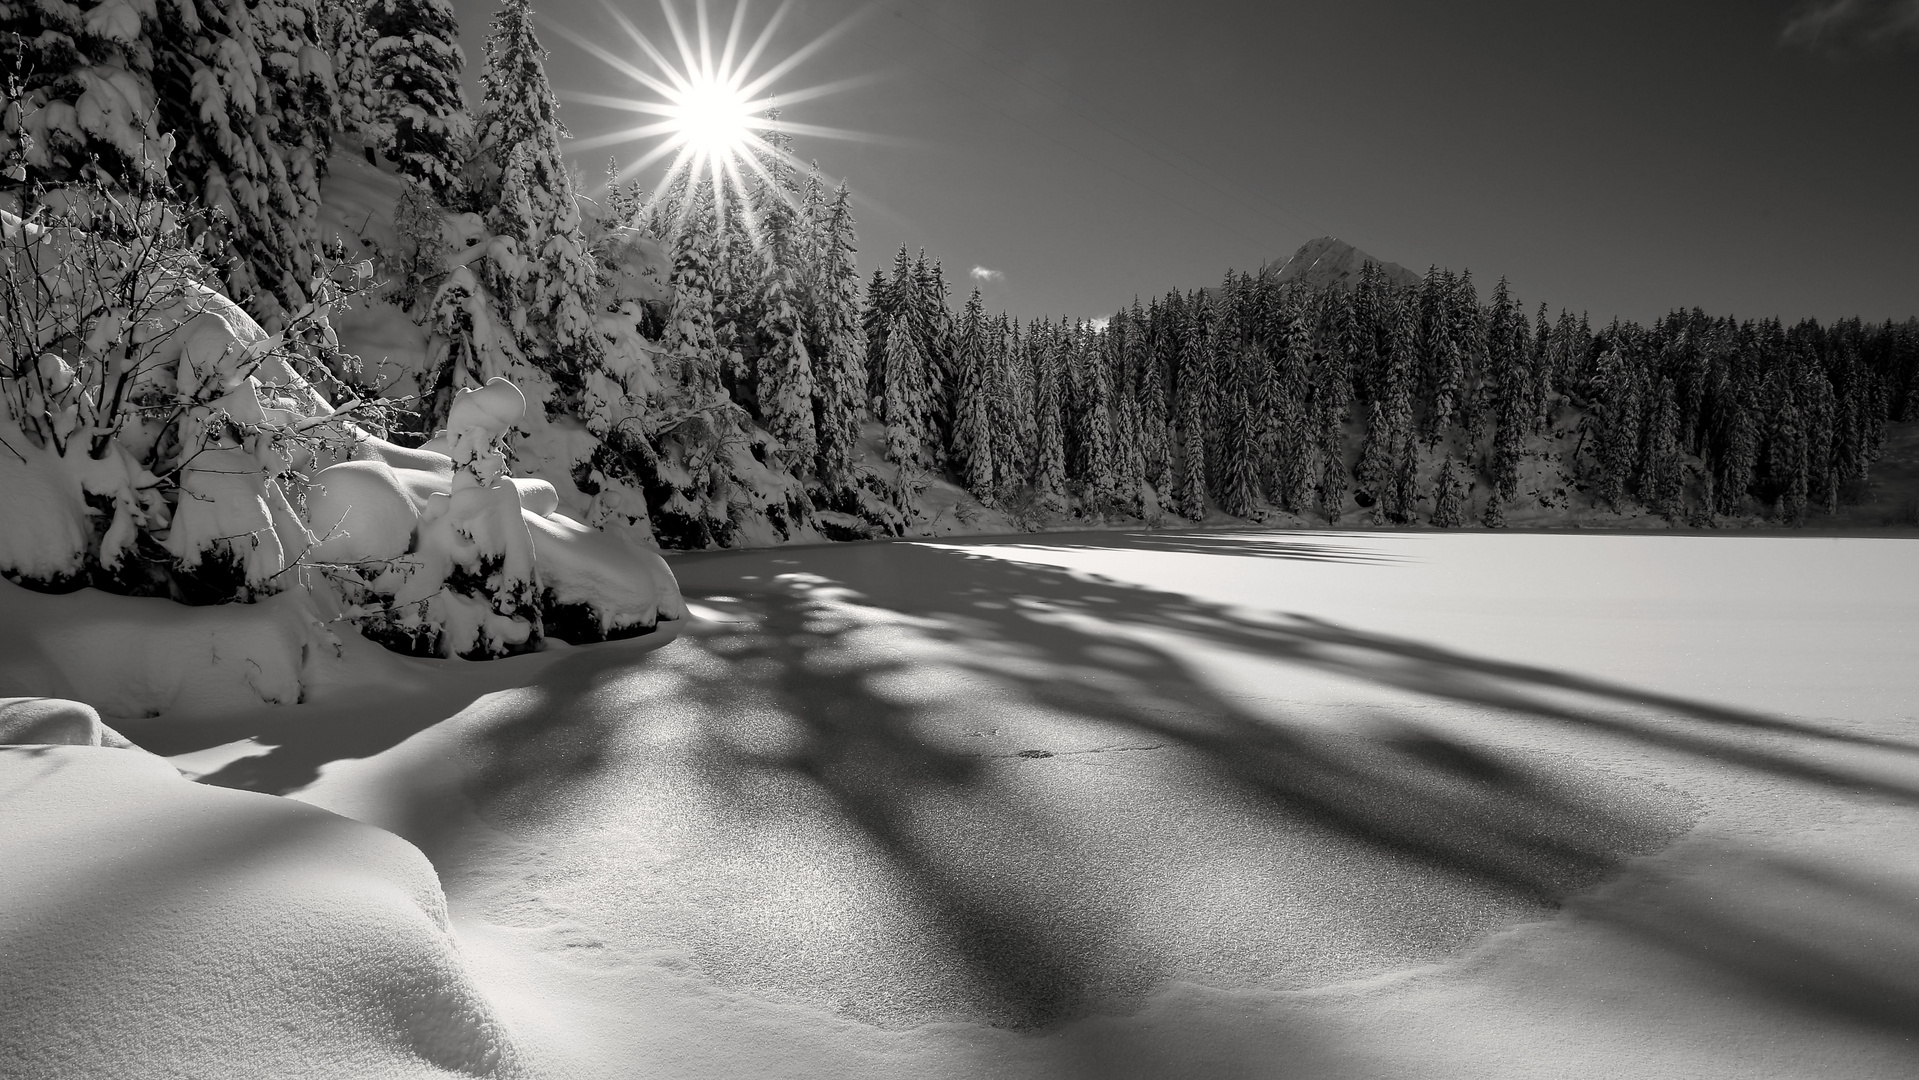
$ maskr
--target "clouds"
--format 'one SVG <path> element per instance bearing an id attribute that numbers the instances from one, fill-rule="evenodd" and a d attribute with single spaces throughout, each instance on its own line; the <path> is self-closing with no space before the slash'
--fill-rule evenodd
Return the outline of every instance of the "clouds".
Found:
<path id="1" fill-rule="evenodd" d="M 1785 23 L 1780 39 L 1788 44 L 1819 50 L 1838 50 L 1857 45 L 1884 46 L 1919 46 L 1919 0 L 1817 0 L 1802 7 Z"/>
<path id="2" fill-rule="evenodd" d="M 976 264 L 970 271 L 971 278 L 984 282 L 992 282 L 1002 280 L 1005 274 L 1001 271 L 991 269 Z"/>

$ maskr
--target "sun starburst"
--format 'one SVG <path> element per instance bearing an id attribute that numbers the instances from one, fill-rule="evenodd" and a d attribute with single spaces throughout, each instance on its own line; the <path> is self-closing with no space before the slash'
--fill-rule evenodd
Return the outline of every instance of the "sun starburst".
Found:
<path id="1" fill-rule="evenodd" d="M 628 58 L 564 25 L 552 27 L 562 36 L 633 80 L 650 96 L 636 97 L 561 91 L 564 99 L 656 118 L 633 126 L 572 141 L 572 148 L 580 150 L 658 140 L 656 144 L 618 170 L 611 182 L 623 183 L 671 155 L 672 160 L 653 191 L 656 198 L 684 180 L 689 189 L 707 188 L 722 224 L 731 204 L 750 219 L 752 214 L 747 175 L 758 176 L 764 190 L 777 190 L 768 163 L 800 164 L 785 145 L 787 134 L 859 140 L 859 132 L 795 122 L 780 116 L 776 106 L 814 99 L 864 81 L 855 77 L 771 94 L 771 86 L 844 32 L 865 12 L 857 13 L 790 54 L 759 69 L 794 0 L 783 1 L 750 44 L 742 49 L 750 0 L 739 0 L 722 41 L 717 42 L 705 0 L 695 0 L 694 25 L 689 29 L 672 0 L 659 0 L 678 62 L 608 1 L 603 0 L 609 15 L 638 50 L 638 57 Z"/>

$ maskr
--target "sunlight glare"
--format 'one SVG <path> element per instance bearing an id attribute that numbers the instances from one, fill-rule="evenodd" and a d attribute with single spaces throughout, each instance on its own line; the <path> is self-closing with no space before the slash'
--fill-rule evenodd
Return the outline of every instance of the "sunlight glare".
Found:
<path id="1" fill-rule="evenodd" d="M 566 100 L 653 117 L 647 123 L 573 141 L 574 151 L 656 138 L 661 141 L 637 159 L 620 166 L 610 182 L 620 183 L 664 158 L 672 158 L 654 193 L 657 198 L 678 182 L 705 186 L 723 223 L 729 202 L 751 217 L 748 177 L 770 188 L 769 162 L 778 161 L 790 168 L 804 167 L 778 137 L 796 134 L 846 139 L 864 139 L 858 133 L 779 119 L 768 86 L 847 31 L 868 9 L 863 9 L 755 75 L 753 71 L 793 3 L 785 0 L 742 53 L 748 0 L 740 0 L 717 56 L 705 0 L 695 0 L 695 25 L 690 34 L 672 0 L 659 0 L 678 62 L 608 0 L 603 0 L 609 15 L 637 50 L 638 56 L 622 56 L 568 26 L 555 24 L 552 29 L 650 91 L 650 96 L 632 98 L 580 92 L 559 92 Z M 855 78 L 782 92 L 780 99 L 791 102 L 814 99 L 865 81 Z"/>

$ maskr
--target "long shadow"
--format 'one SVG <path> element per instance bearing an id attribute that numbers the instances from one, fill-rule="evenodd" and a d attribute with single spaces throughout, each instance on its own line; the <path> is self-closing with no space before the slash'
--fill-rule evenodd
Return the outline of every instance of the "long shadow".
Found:
<path id="1" fill-rule="evenodd" d="M 1544 910 L 1614 873 L 1627 858 L 1663 847 L 1691 823 L 1686 807 L 1610 777 L 1471 742 L 1405 716 L 1387 717 L 1362 733 L 1336 734 L 1251 712 L 1142 631 L 1161 632 L 1449 702 L 1499 709 L 1522 722 L 1550 721 L 1799 781 L 1919 803 L 1919 789 L 1808 757 L 1807 745 L 1840 742 L 1903 753 L 1910 745 L 1853 736 L 1790 720 L 1463 653 L 1298 616 L 1266 622 L 1190 597 L 1017 561 L 1024 537 L 996 557 L 914 542 L 676 556 L 672 564 L 690 601 L 735 611 L 738 621 L 694 628 L 676 649 L 704 649 L 724 662 L 687 668 L 682 694 L 723 713 L 771 704 L 798 724 L 798 743 L 770 750 L 717 729 L 698 733 L 697 769 L 710 794 L 744 813 L 781 814 L 786 804 L 758 806 L 754 777 L 774 776 L 809 789 L 880 852 L 938 949 L 926 964 L 954 963 L 962 992 L 894 1014 L 853 1012 L 881 1020 L 976 1019 L 1025 1030 L 1135 1004 L 1167 977 L 1259 986 L 1260 964 L 1228 943 L 1199 970 L 1166 966 L 1097 893 L 1125 889 L 1136 871 L 1110 837 L 1065 836 L 1007 769 L 1044 769 L 1107 750 L 1174 753 L 1195 769 L 1216 802 L 1182 826 L 1206 830 L 1253 829 L 1252 860 L 1283 850 L 1259 838 L 1288 831 L 1312 835 L 1355 866 L 1354 919 L 1417 921 L 1429 897 L 1405 884 L 1425 877 L 1480 891 L 1492 912 L 1413 932 L 1409 955 L 1443 954 L 1498 921 Z M 602 696 L 634 660 L 615 645 L 581 648 L 542 672 L 539 683 L 477 736 L 463 789 L 482 813 L 534 819 L 594 788 L 614 761 L 606 750 L 628 718 Z M 1656 941 L 1743 939 L 1748 945 L 1721 955 L 1755 989 L 1876 1028 L 1908 1031 L 1919 1012 L 1919 986 L 1873 976 L 1858 960 L 1700 906 L 1670 919 L 1627 927 Z M 888 634 L 941 647 L 940 663 L 962 669 L 970 686 L 992 685 L 1023 707 L 1111 733 L 1087 746 L 1053 730 L 1050 746 L 968 742 L 943 719 L 951 707 L 880 689 L 920 675 L 922 661 L 883 646 Z M 270 791 L 301 787 L 330 755 L 384 749 L 405 736 L 369 731 L 357 739 L 290 733 L 274 753 L 237 762 L 209 781 Z M 1253 554 L 1206 538 L 1098 534 L 1059 541 L 1134 550 Z M 1326 557 L 1318 543 L 1273 541 L 1258 557 L 1381 563 L 1358 545 Z M 433 842 L 443 811 L 424 793 L 403 832 L 441 861 Z M 1008 873 L 1032 847 L 1084 847 L 1052 872 Z M 1919 927 L 1910 899 L 1880 902 L 1887 922 Z M 952 842 L 954 817 L 987 837 L 970 847 Z M 1811 992 L 1794 981 L 1810 969 L 1842 973 Z"/>
<path id="2" fill-rule="evenodd" d="M 782 764 L 815 782 L 917 882 L 920 896 L 942 904 L 975 976 L 1001 989 L 1004 1023 L 1041 1027 L 1114 995 L 1106 974 L 1061 958 L 1085 955 L 1074 941 L 1062 951 L 1058 922 L 1041 897 L 1012 888 L 982 901 L 911 825 L 914 792 L 931 784 L 998 799 L 1003 793 L 951 743 L 927 738 L 924 713 L 862 689 L 885 662 L 848 668 L 817 663 L 843 651 L 824 614 L 846 604 L 909 618 L 913 633 L 955 648 L 941 656 L 1047 710 L 1129 730 L 1139 745 L 1176 747 L 1201 763 L 1215 786 L 1265 813 L 1545 908 L 1607 876 L 1631 855 L 1659 849 L 1685 827 L 1670 808 L 1639 802 L 1614 779 L 1573 775 L 1400 718 L 1366 735 L 1333 735 L 1255 715 L 1217 692 L 1178 655 L 1123 631 L 1172 631 L 1211 644 L 1378 683 L 1435 699 L 1503 710 L 1518 720 L 1557 722 L 1801 782 L 1919 802 L 1919 788 L 1809 757 L 1808 745 L 1837 742 L 1905 753 L 1914 747 L 1537 667 L 1501 662 L 1298 616 L 1277 625 L 1183 596 L 1020 562 L 1016 542 L 1002 559 L 929 544 L 898 543 L 808 552 L 806 559 L 762 558 L 767 574 L 749 575 L 725 555 L 678 557 L 674 566 L 690 599 L 726 597 L 755 616 L 727 647 L 755 683 L 809 725 L 809 748 Z M 1863 990 L 1806 991 L 1792 975 L 1817 960 L 1830 971 L 1859 968 L 1845 958 L 1808 956 L 1808 943 L 1697 911 L 1657 931 L 1680 936 L 1747 935 L 1739 972 L 1754 988 L 1870 1026 L 1905 1031 L 1919 1022 L 1919 986 L 1858 973 Z M 1919 912 L 1909 901 L 1890 910 L 1890 920 L 1919 929 Z M 731 671 L 705 693 L 738 692 L 739 675 Z M 1065 749 L 1035 747 L 1026 751 L 1040 758 Z M 1104 929 L 1095 924 L 1079 931 L 1099 941 Z"/>

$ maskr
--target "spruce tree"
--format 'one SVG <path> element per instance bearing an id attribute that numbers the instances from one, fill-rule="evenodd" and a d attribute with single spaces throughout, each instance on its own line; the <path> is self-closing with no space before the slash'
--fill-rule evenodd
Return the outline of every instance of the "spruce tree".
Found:
<path id="1" fill-rule="evenodd" d="M 1063 390 L 1064 377 L 1061 336 L 1049 325 L 1043 323 L 1029 330 L 1036 380 L 1035 397 L 1036 456 L 1033 487 L 1044 503 L 1053 508 L 1062 508 L 1066 482 L 1065 466 Z"/>
<path id="2" fill-rule="evenodd" d="M 1217 497 L 1222 509 L 1236 517 L 1249 518 L 1255 514 L 1259 500 L 1259 483 L 1257 478 L 1258 436 L 1253 404 L 1253 391 L 1259 357 L 1249 348 L 1235 342 L 1227 346 L 1229 358 L 1233 363 L 1222 394 L 1220 419 L 1223 430 L 1219 444 L 1223 459 L 1219 471 L 1221 484 Z"/>
<path id="3" fill-rule="evenodd" d="M 815 319 L 807 328 L 814 336 L 808 350 L 814 361 L 816 398 L 815 427 L 818 445 L 817 476 L 829 491 L 845 494 L 854 486 L 853 462 L 868 398 L 854 229 L 848 188 L 842 182 L 826 215 L 815 297 Z"/>
<path id="4" fill-rule="evenodd" d="M 1316 427 L 1321 465 L 1319 481 L 1320 510 L 1332 524 L 1344 513 L 1350 490 L 1350 476 L 1345 461 L 1345 428 L 1352 399 L 1352 358 L 1355 353 L 1350 310 L 1344 294 L 1334 288 L 1320 293 L 1323 310 L 1314 351 L 1318 366 L 1314 390 Z"/>
<path id="5" fill-rule="evenodd" d="M 522 350 L 547 370 L 575 373 L 600 365 L 604 342 L 593 325 L 592 304 L 599 287 L 599 270 L 585 239 L 570 170 L 562 157 L 559 140 L 570 136 L 558 118 L 558 105 L 544 71 L 544 53 L 534 33 L 530 0 L 506 0 L 492 22 L 486 45 L 479 133 L 480 150 L 502 166 L 516 162 L 528 207 L 523 239 L 515 237 L 526 269 L 519 299 L 528 313 L 520 329 Z"/>
<path id="6" fill-rule="evenodd" d="M 167 47 L 153 54 L 158 126 L 175 137 L 169 175 L 178 192 L 219 215 L 201 243 L 226 270 L 225 291 L 248 306 L 268 329 L 278 329 L 289 313 L 305 304 L 318 250 L 319 187 L 330 151 L 334 98 L 331 82 L 301 63 L 300 56 L 320 56 L 318 0 L 263 0 L 253 5 L 207 0 L 162 6 L 160 35 Z"/>
<path id="7" fill-rule="evenodd" d="M 764 211 L 762 221 L 769 250 L 759 300 L 757 396 L 765 426 L 786 448 L 788 465 L 796 472 L 811 470 L 818 447 L 815 420 L 815 390 L 812 358 L 806 347 L 798 300 L 800 289 L 791 266 L 790 248 L 795 242 L 790 210 L 775 202 Z"/>
<path id="8" fill-rule="evenodd" d="M 198 28 L 196 19 L 183 22 L 170 10 L 163 13 L 157 5 L 98 6 L 87 10 L 68 4 L 15 2 L 0 8 L 0 167 L 0 190 L 21 199 L 20 214 L 29 216 L 36 187 L 94 184 L 145 192 L 165 182 L 175 139 L 156 113 L 160 88 L 187 89 L 191 84 L 168 64 L 157 71 L 153 43 L 178 47 Z M 81 123 L 79 105 L 84 96 L 95 114 L 93 123 Z"/>
<path id="9" fill-rule="evenodd" d="M 995 486 L 995 429 L 993 416 L 992 369 L 993 356 L 989 345 L 990 327 L 984 313 L 981 292 L 976 287 L 964 307 L 958 329 L 956 356 L 959 367 L 959 389 L 956 397 L 953 442 L 956 463 L 965 486 L 984 503 L 992 505 Z"/>
<path id="10" fill-rule="evenodd" d="M 1456 528 L 1464 523 L 1462 511 L 1463 494 L 1462 485 L 1457 475 L 1453 458 L 1447 454 L 1435 483 L 1434 507 L 1430 522 L 1433 526 L 1440 528 Z"/>
<path id="11" fill-rule="evenodd" d="M 1676 523 L 1680 518 L 1684 479 L 1679 414 L 1671 378 L 1661 378 L 1655 391 L 1654 405 L 1648 417 L 1646 475 L 1642 487 L 1646 503 L 1656 512 Z"/>
<path id="12" fill-rule="evenodd" d="M 335 0 L 324 5 L 321 17 L 320 39 L 330 58 L 336 94 L 332 122 L 337 131 L 364 133 L 375 145 L 389 137 L 377 117 L 379 98 L 370 49 L 372 42 L 365 20 L 367 0 Z"/>
<path id="13" fill-rule="evenodd" d="M 1449 301 L 1450 335 L 1457 350 L 1460 385 L 1455 421 L 1463 432 L 1469 454 L 1475 454 L 1483 432 L 1483 383 L 1485 376 L 1487 341 L 1484 314 L 1479 305 L 1469 269 L 1455 279 Z"/>
<path id="14" fill-rule="evenodd" d="M 460 204 L 460 177 L 469 152 L 472 124 L 460 82 L 466 59 L 458 43 L 459 29 L 451 4 L 444 0 L 368 0 L 364 17 L 367 30 L 375 39 L 369 49 L 375 94 L 374 111 L 386 141 L 380 148 L 395 160 L 404 174 L 427 185 L 443 203 Z"/>

